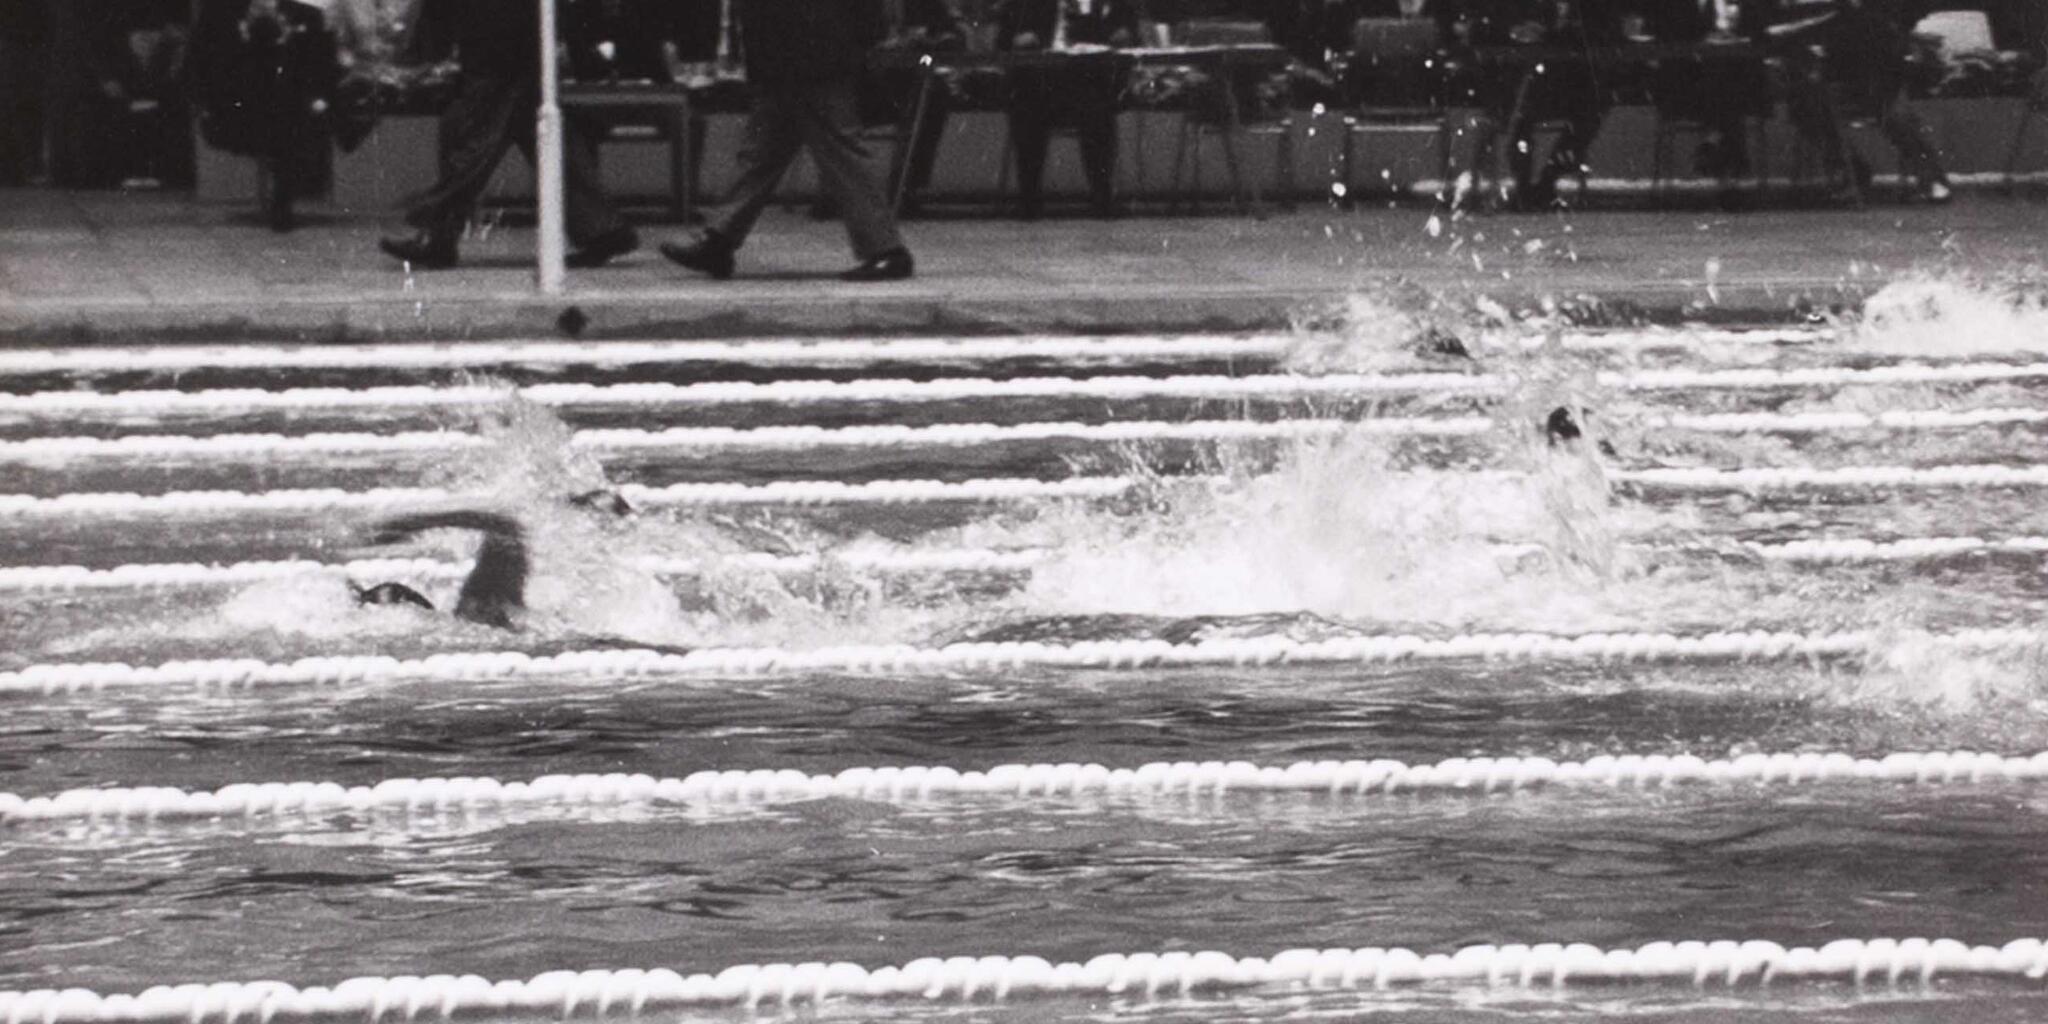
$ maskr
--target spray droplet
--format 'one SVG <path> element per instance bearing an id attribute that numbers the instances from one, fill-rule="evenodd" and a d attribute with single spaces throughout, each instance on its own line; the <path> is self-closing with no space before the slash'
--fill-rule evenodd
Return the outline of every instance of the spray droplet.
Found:
<path id="1" fill-rule="evenodd" d="M 1425 232 L 1432 238 L 1440 237 L 1443 230 L 1442 220 L 1439 216 L 1432 214 L 1427 221 L 1425 225 Z"/>

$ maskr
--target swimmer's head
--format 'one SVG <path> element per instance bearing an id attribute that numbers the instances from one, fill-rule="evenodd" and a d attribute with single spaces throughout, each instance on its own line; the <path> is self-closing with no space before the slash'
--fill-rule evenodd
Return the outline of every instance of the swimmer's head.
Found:
<path id="1" fill-rule="evenodd" d="M 1472 356 L 1462 339 L 1455 334 L 1440 327 L 1432 325 L 1423 330 L 1414 340 L 1413 344 L 1416 351 L 1423 356 L 1437 356 L 1470 360 Z"/>
<path id="2" fill-rule="evenodd" d="M 636 510 L 626 499 L 615 490 L 601 488 L 572 495 L 568 500 L 572 506 L 608 513 L 620 517 L 632 515 Z"/>
<path id="3" fill-rule="evenodd" d="M 412 588 L 398 582 L 384 582 L 368 588 L 351 587 L 358 605 L 411 605 L 430 610 L 435 608 L 427 598 Z"/>
<path id="4" fill-rule="evenodd" d="M 1553 446 L 1578 440 L 1584 435 L 1581 428 L 1569 407 L 1559 406 L 1550 412 L 1544 424 L 1544 430 L 1549 441 Z"/>
<path id="5" fill-rule="evenodd" d="M 1576 416 L 1569 406 L 1559 406 L 1551 411 L 1545 421 L 1543 428 L 1550 446 L 1571 448 L 1584 438 L 1584 432 L 1578 417 L 1590 417 L 1590 410 L 1579 409 Z M 1596 449 L 1600 454 L 1611 458 L 1618 457 L 1614 446 L 1604 438 L 1597 441 Z"/>

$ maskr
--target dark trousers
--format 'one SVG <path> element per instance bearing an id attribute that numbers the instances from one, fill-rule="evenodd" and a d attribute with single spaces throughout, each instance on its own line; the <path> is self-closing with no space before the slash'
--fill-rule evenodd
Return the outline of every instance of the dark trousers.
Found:
<path id="1" fill-rule="evenodd" d="M 1077 129 L 1092 205 L 1101 210 L 1113 204 L 1117 143 L 1116 106 L 1121 85 L 1119 72 L 1114 66 L 1089 66 L 1078 62 L 1072 68 L 1019 68 L 1013 73 L 1009 119 L 1018 175 L 1020 202 L 1025 212 L 1035 214 L 1042 202 L 1041 182 L 1052 129 L 1057 124 Z"/>
<path id="2" fill-rule="evenodd" d="M 1903 87 L 1894 88 L 1888 95 L 1870 96 L 1862 90 L 1847 91 L 1812 79 L 1796 82 L 1788 91 L 1787 112 L 1801 136 L 1819 151 L 1825 170 L 1831 175 L 1849 174 L 1853 152 L 1847 138 L 1846 119 L 1855 116 L 1873 116 L 1880 129 L 1898 153 L 1902 169 L 1923 185 L 1946 179 L 1931 128 L 1905 100 Z"/>
<path id="3" fill-rule="evenodd" d="M 458 234 L 508 149 L 516 145 L 531 163 L 534 158 L 538 86 L 535 75 L 522 69 L 485 68 L 464 71 L 456 92 L 439 121 L 440 176 L 432 186 L 406 200 L 406 221 L 412 226 L 437 233 Z M 623 219 L 607 200 L 600 186 L 594 141 L 570 119 L 564 119 L 564 181 L 567 235 L 572 245 L 581 246 L 624 225 Z"/>
<path id="4" fill-rule="evenodd" d="M 34 45 L 0 36 L 0 185 L 22 185 L 41 171 L 43 140 L 43 123 L 42 103 L 44 58 Z"/>
<path id="5" fill-rule="evenodd" d="M 726 203 L 710 217 L 708 228 L 735 248 L 744 243 L 798 153 L 808 150 L 816 167 L 825 197 L 841 213 L 855 257 L 866 261 L 903 246 L 891 208 L 867 163 L 867 148 L 862 139 L 855 80 L 849 78 L 810 83 L 770 83 L 757 86 L 738 155 L 739 171 Z"/>
<path id="6" fill-rule="evenodd" d="M 1560 177 L 1579 174 L 1612 102 L 1590 64 L 1566 61 L 1551 64 L 1540 71 L 1532 71 L 1522 85 L 1523 94 L 1518 98 L 1519 117 L 1510 127 L 1508 165 L 1518 188 L 1525 194 L 1534 186 L 1540 195 L 1554 188 Z M 1559 125 L 1560 133 L 1551 151 L 1540 183 L 1534 173 L 1535 128 L 1539 122 Z"/>

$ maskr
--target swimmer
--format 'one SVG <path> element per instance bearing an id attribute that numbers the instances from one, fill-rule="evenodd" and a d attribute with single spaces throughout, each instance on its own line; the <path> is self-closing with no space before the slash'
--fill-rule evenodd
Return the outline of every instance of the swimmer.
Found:
<path id="1" fill-rule="evenodd" d="M 1543 428 L 1551 447 L 1570 447 L 1572 443 L 1582 439 L 1583 431 L 1571 408 L 1567 406 L 1560 406 L 1550 411 Z M 1595 445 L 1600 454 L 1610 457 L 1616 457 L 1616 450 L 1607 440 L 1602 439 Z M 1590 410 L 1580 409 L 1579 414 L 1583 416 L 1590 415 Z"/>
<path id="2" fill-rule="evenodd" d="M 475 510 L 407 514 L 383 520 L 373 526 L 370 543 L 383 545 L 402 542 L 430 529 L 474 529 L 484 536 L 475 564 L 460 589 L 454 614 L 457 618 L 501 629 L 515 629 L 514 615 L 525 611 L 525 587 L 532 567 L 521 523 L 505 514 Z M 403 583 L 387 582 L 365 588 L 349 584 L 359 605 L 409 605 L 434 610 L 431 600 Z M 622 517 L 637 511 L 621 494 L 609 489 L 597 489 L 570 496 L 569 505 Z"/>
<path id="3" fill-rule="evenodd" d="M 522 526 L 508 515 L 474 510 L 401 515 L 378 522 L 373 529 L 372 544 L 399 543 L 427 530 L 444 528 L 477 530 L 484 538 L 475 564 L 460 589 L 454 616 L 464 620 L 507 630 L 514 629 L 514 613 L 524 613 L 524 590 L 531 569 Z M 366 588 L 352 587 L 359 604 L 378 605 L 408 604 L 433 610 L 433 603 L 411 587 L 393 581 Z"/>
<path id="4" fill-rule="evenodd" d="M 1553 446 L 1580 439 L 1582 435 L 1582 431 L 1568 406 L 1559 406 L 1551 411 L 1546 420 L 1544 427 L 1549 443 Z"/>

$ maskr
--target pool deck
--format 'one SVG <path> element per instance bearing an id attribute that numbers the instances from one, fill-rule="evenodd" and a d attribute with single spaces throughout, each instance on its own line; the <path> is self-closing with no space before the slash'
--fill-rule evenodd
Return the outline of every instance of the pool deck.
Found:
<path id="1" fill-rule="evenodd" d="M 719 283 L 686 274 L 659 257 L 653 243 L 689 233 L 680 225 L 642 225 L 644 248 L 611 268 L 571 273 L 567 294 L 545 298 L 534 290 L 530 227 L 505 227 L 466 242 L 460 269 L 409 276 L 374 247 L 384 222 L 311 210 L 298 232 L 273 235 L 245 210 L 163 194 L 0 189 L 0 345 L 248 338 L 322 340 L 561 336 L 566 311 L 588 338 L 1247 329 L 1272 326 L 1349 294 L 1407 284 L 1448 296 L 1488 295 L 1514 306 L 1547 297 L 1596 296 L 1668 317 L 1739 320 L 1784 319 L 1803 305 L 1848 303 L 1904 273 L 2037 274 L 2048 232 L 2048 203 L 1976 191 L 1943 208 L 1878 204 L 1862 210 L 1593 210 L 1561 215 L 1438 216 L 1423 206 L 1306 207 L 1255 219 L 1212 208 L 1205 216 L 1043 220 L 933 219 L 905 225 L 920 271 L 911 281 L 849 286 L 831 276 L 851 262 L 840 226 L 772 210 L 741 255 L 740 277 Z"/>

